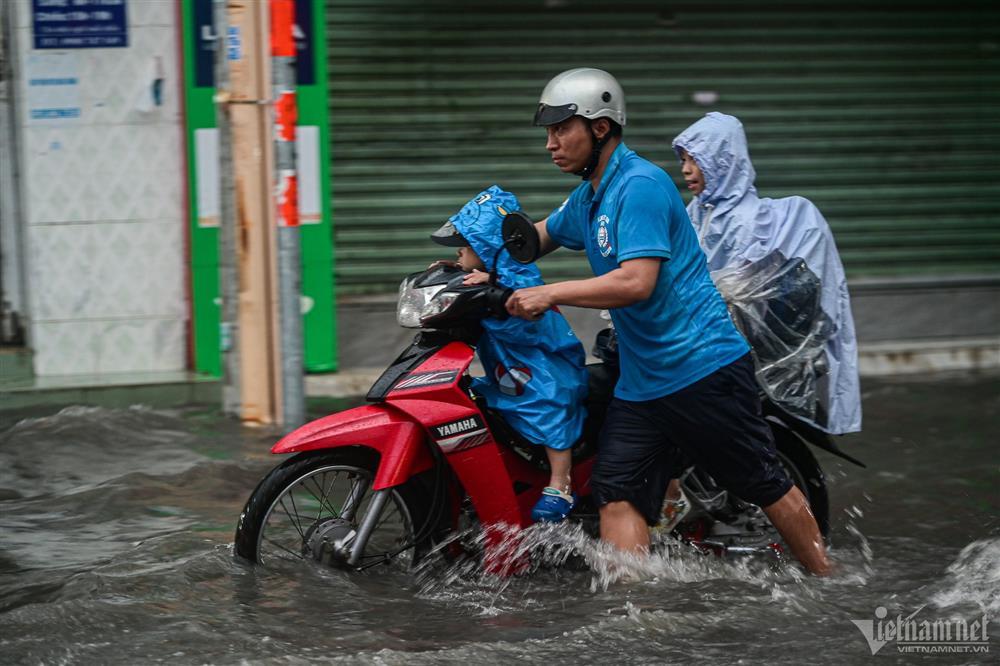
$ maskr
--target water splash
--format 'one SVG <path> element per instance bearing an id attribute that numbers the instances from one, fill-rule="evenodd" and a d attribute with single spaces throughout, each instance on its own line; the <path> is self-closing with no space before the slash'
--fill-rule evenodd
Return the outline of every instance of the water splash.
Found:
<path id="1" fill-rule="evenodd" d="M 782 582 L 800 583 L 808 577 L 795 566 L 786 567 L 773 558 L 720 558 L 669 537 L 661 537 L 655 541 L 649 555 L 624 552 L 589 535 L 578 523 L 538 524 L 522 529 L 511 526 L 495 526 L 487 530 L 471 529 L 453 536 L 418 566 L 415 576 L 420 586 L 420 595 L 426 598 L 444 598 L 471 603 L 484 615 L 501 611 L 520 586 L 518 582 L 548 571 L 566 569 L 588 578 L 590 593 L 604 592 L 617 585 L 655 585 L 665 582 L 688 583 L 725 579 L 769 586 Z M 445 555 L 459 547 L 464 551 L 456 558 Z M 523 607 L 525 600 L 522 595 L 515 605 Z M 504 558 L 500 563 L 490 559 Z"/>
<path id="2" fill-rule="evenodd" d="M 944 589 L 937 592 L 931 597 L 930 602 L 940 608 L 975 605 L 983 612 L 993 616 L 1000 613 L 1000 537 L 972 542 L 962 550 L 955 561 L 946 568 L 946 579 L 943 583 Z"/>

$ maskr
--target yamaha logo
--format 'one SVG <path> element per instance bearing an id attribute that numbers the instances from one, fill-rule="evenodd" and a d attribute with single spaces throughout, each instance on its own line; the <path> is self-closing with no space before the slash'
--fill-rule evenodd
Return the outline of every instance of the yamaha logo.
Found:
<path id="1" fill-rule="evenodd" d="M 445 453 L 453 453 L 475 447 L 483 444 L 490 440 L 489 433 L 482 419 L 478 415 L 432 427 L 432 432 L 439 447 Z"/>
<path id="2" fill-rule="evenodd" d="M 478 430 L 483 428 L 483 424 L 477 415 L 472 417 L 434 427 L 435 433 L 438 438 L 448 437 L 460 434 L 464 434 Z"/>

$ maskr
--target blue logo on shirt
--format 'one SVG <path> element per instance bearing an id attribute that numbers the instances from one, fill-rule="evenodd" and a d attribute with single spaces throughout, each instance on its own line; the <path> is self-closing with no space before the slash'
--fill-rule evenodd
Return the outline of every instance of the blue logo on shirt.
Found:
<path id="1" fill-rule="evenodd" d="M 609 232 L 607 227 L 610 223 L 609 217 L 602 214 L 598 219 L 598 227 L 596 235 L 597 243 L 602 257 L 608 257 L 613 250 L 610 240 Z"/>

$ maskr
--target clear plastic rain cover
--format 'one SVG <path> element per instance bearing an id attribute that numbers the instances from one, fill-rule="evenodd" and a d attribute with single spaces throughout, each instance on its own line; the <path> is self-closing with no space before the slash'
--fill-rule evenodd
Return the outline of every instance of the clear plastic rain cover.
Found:
<path id="1" fill-rule="evenodd" d="M 727 303 L 733 320 L 751 345 L 756 359 L 757 379 L 771 400 L 790 413 L 815 424 L 826 424 L 825 408 L 829 393 L 829 365 L 825 349 L 827 341 L 836 331 L 833 322 L 821 307 L 821 282 L 801 258 L 788 259 L 777 249 L 760 260 L 737 267 L 728 267 L 712 272 L 712 278 Z"/>

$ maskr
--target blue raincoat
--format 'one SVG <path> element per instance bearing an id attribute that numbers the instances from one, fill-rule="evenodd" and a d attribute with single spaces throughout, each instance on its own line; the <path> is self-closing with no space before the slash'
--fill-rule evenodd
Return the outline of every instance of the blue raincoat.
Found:
<path id="1" fill-rule="evenodd" d="M 760 341 L 747 334 L 758 358 L 758 379 L 779 405 L 786 396 L 810 397 L 816 405 L 791 411 L 829 433 L 842 434 L 861 429 L 861 409 L 855 332 L 846 278 L 830 228 L 818 209 L 807 199 L 796 196 L 779 199 L 759 198 L 754 185 L 755 176 L 743 127 L 737 118 L 713 111 L 678 135 L 673 142 L 674 151 L 686 150 L 704 174 L 705 190 L 688 205 L 688 211 L 707 257 L 710 273 L 731 308 L 743 311 L 745 321 L 753 321 L 767 334 Z M 766 346 L 785 350 L 762 360 L 761 353 Z M 815 294 L 815 308 L 807 304 L 809 291 Z"/>
<path id="2" fill-rule="evenodd" d="M 565 318 L 558 312 L 548 311 L 536 322 L 513 317 L 504 320 L 488 319 L 482 321 L 484 332 L 477 344 L 477 351 L 487 376 L 473 380 L 472 388 L 493 408 L 501 411 L 507 422 L 533 443 L 560 450 L 571 447 L 581 436 L 585 414 L 588 378 L 585 368 L 585 352 Z M 506 250 L 497 253 L 502 244 L 501 225 L 506 214 L 521 209 L 515 196 L 494 185 L 473 198 L 450 220 L 480 258 L 489 272 L 497 260 L 498 283 L 514 289 L 543 285 L 539 269 L 534 264 L 526 265 L 514 261 Z"/>

